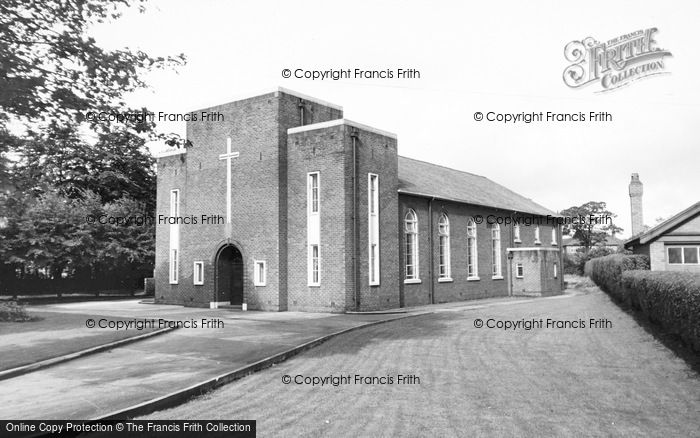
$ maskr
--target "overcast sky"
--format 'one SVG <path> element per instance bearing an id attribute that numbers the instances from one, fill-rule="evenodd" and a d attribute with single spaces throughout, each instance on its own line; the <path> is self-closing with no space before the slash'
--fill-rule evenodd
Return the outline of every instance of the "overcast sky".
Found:
<path id="1" fill-rule="evenodd" d="M 177 73 L 161 72 L 148 76 L 152 88 L 129 97 L 130 104 L 148 106 L 152 111 L 183 112 L 230 101 L 240 95 L 281 86 L 343 106 L 346 118 L 398 134 L 399 154 L 483 175 L 555 211 L 590 201 L 606 201 L 628 236 L 630 229 L 628 185 L 631 173 L 638 172 L 644 185 L 645 224 L 653 225 L 658 217 L 666 218 L 700 200 L 700 122 L 700 98 L 697 19 L 700 15 L 700 2 L 622 1 L 618 2 L 504 1 L 495 2 L 375 1 L 332 2 L 328 1 L 162 1 L 150 1 L 146 14 L 128 13 L 117 22 L 94 29 L 94 34 L 103 46 L 139 48 L 153 55 L 185 53 L 189 63 Z M 674 54 L 665 60 L 667 74 L 643 79 L 611 93 L 595 93 L 601 86 L 572 89 L 563 84 L 562 73 L 570 63 L 563 57 L 565 44 L 591 36 L 603 42 L 635 30 L 657 27 L 656 45 Z M 376 70 L 410 68 L 420 70 L 420 79 L 314 81 L 281 77 L 283 68 L 317 70 L 356 68 Z M 603 110 L 612 114 L 612 123 L 560 123 L 506 124 L 473 120 L 475 111 L 507 113 L 529 112 L 586 113 Z M 184 123 L 159 126 L 163 131 L 184 134 Z"/>

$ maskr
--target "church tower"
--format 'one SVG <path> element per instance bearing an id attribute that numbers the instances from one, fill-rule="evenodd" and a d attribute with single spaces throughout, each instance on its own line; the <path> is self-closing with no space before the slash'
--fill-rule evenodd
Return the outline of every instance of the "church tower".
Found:
<path id="1" fill-rule="evenodd" d="M 631 176 L 631 181 L 629 185 L 629 192 L 631 207 L 631 231 L 633 236 L 642 232 L 644 227 L 643 220 L 643 208 L 642 204 L 643 186 L 642 182 L 641 182 L 637 173 L 633 173 Z"/>

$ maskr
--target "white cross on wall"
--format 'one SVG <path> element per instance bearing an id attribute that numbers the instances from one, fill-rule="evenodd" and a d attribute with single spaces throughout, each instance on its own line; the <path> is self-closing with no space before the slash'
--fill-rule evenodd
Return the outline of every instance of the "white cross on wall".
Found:
<path id="1" fill-rule="evenodd" d="M 227 224 L 231 224 L 231 163 L 232 165 L 231 159 L 239 156 L 239 152 L 231 152 L 231 139 L 229 136 L 227 139 L 227 153 L 219 155 L 219 160 L 227 160 L 226 166 L 227 170 L 226 197 L 226 202 L 227 208 L 226 212 L 227 216 Z"/>

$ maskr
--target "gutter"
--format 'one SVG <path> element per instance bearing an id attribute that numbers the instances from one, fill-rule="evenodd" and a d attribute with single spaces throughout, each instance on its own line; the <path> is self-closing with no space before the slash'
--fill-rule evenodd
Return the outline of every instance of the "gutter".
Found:
<path id="1" fill-rule="evenodd" d="M 353 254 L 352 258 L 353 286 L 353 292 L 355 311 L 360 311 L 359 277 L 358 249 L 358 233 L 357 206 L 357 162 L 356 143 L 358 136 L 358 131 L 354 127 L 351 131 L 352 145 L 352 158 L 353 162 L 352 166 L 353 202 L 352 208 L 353 220 Z"/>
<path id="2" fill-rule="evenodd" d="M 435 304 L 435 297 L 434 293 L 435 289 L 434 280 L 434 254 L 433 223 L 432 205 L 435 198 L 435 196 L 429 200 L 428 210 L 429 214 L 429 250 L 429 282 L 430 286 L 429 291 L 431 304 Z"/>

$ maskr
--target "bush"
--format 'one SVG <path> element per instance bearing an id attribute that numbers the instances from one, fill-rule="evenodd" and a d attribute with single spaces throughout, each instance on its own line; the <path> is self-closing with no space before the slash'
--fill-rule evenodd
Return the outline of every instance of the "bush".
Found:
<path id="1" fill-rule="evenodd" d="M 627 304 L 631 304 L 629 295 L 629 291 L 622 286 L 622 272 L 630 270 L 649 270 L 649 260 L 647 256 L 639 255 L 614 254 L 606 256 L 592 259 L 585 263 L 584 272 L 604 291 L 617 300 Z"/>
<path id="2" fill-rule="evenodd" d="M 0 322 L 22 322 L 31 320 L 31 318 L 23 306 L 17 304 L 16 302 L 11 301 L 9 302 L 4 302 L 0 303 Z"/>
<path id="3" fill-rule="evenodd" d="M 591 259 L 605 256 L 617 253 L 617 250 L 606 247 L 595 246 L 590 249 L 587 254 L 583 249 L 579 249 L 575 254 L 564 253 L 564 274 L 581 275 L 585 275 L 585 264 Z"/>
<path id="4" fill-rule="evenodd" d="M 626 290 L 632 305 L 643 312 L 650 320 L 659 324 L 667 331 L 679 336 L 693 348 L 700 352 L 700 275 L 692 273 L 678 272 L 634 271 L 628 271 L 622 273 L 622 287 Z"/>
<path id="5" fill-rule="evenodd" d="M 658 324 L 665 330 L 680 337 L 694 349 L 700 352 L 700 275 L 692 273 L 678 272 L 649 271 L 649 262 L 647 256 L 615 254 L 590 260 L 586 265 L 586 272 L 598 286 L 616 300 L 639 310 L 653 322 Z"/>

